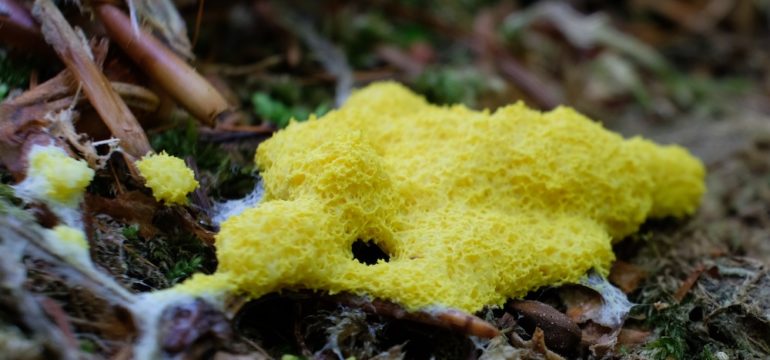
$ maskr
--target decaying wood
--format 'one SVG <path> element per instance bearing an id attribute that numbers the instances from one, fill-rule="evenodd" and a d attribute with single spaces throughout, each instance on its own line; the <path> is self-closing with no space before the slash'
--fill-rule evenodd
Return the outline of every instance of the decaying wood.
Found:
<path id="1" fill-rule="evenodd" d="M 52 45 L 59 57 L 80 83 L 85 94 L 113 135 L 122 141 L 120 145 L 124 152 L 136 158 L 141 157 L 152 150 L 146 135 L 138 122 L 125 103 L 112 88 L 109 82 L 97 65 L 80 37 L 65 19 L 54 3 L 50 0 L 36 0 L 33 10 L 33 14 L 41 24 L 44 37 L 48 43 Z"/>
<path id="2" fill-rule="evenodd" d="M 205 79 L 183 60 L 153 36 L 142 30 L 134 31 L 129 18 L 118 8 L 113 5 L 104 3 L 96 6 L 95 10 L 97 15 L 104 25 L 110 38 L 121 47 L 132 60 L 178 102 L 195 117 L 210 126 L 229 113 L 230 106 L 217 90 L 212 87 Z"/>
<path id="3" fill-rule="evenodd" d="M 13 99 L 0 103 L 0 161 L 18 181 L 25 177 L 26 155 L 34 144 L 45 145 L 58 141 L 44 130 L 50 124 L 45 115 L 51 112 L 60 110 L 72 105 L 74 98 L 66 95 L 74 93 L 74 82 L 68 71 L 63 71 L 58 75 Z"/>
<path id="4" fill-rule="evenodd" d="M 86 100 L 78 95 L 77 86 L 69 70 L 65 69 L 56 76 L 16 97 L 0 104 L 0 162 L 7 167 L 17 180 L 23 178 L 26 165 L 26 154 L 33 145 L 46 145 L 53 142 L 62 145 L 68 143 L 87 160 L 91 167 L 102 168 L 109 155 L 99 155 L 90 141 L 82 134 L 78 134 L 73 125 L 79 114 L 74 109 Z M 134 108 L 150 111 L 157 109 L 159 102 L 157 95 L 145 88 L 131 84 L 113 82 L 109 85 Z M 103 142 L 113 147 L 112 139 Z"/>

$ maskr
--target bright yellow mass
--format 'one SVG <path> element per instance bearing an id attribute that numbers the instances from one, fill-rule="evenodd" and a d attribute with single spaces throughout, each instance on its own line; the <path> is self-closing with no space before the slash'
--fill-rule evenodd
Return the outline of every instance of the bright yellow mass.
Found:
<path id="1" fill-rule="evenodd" d="M 197 292 L 237 291 L 255 297 L 283 289 L 307 288 L 333 292 L 345 291 L 395 301 L 410 309 L 445 306 L 472 312 L 523 295 L 539 287 L 575 282 L 592 268 L 606 274 L 613 259 L 612 242 L 636 231 L 648 217 L 684 216 L 695 212 L 704 191 L 704 165 L 678 146 L 660 146 L 639 137 L 627 140 L 565 106 L 543 114 L 520 103 L 490 111 L 474 111 L 460 105 L 443 107 L 428 104 L 424 99 L 395 83 L 377 83 L 355 93 L 343 107 L 318 119 L 292 124 L 259 147 L 255 157 L 264 181 L 265 197 L 259 205 L 225 221 L 216 239 L 219 267 L 214 275 L 198 275 L 181 286 L 182 290 Z M 371 266 L 355 260 L 351 248 L 356 240 L 375 242 L 390 257 Z"/>
<path id="2" fill-rule="evenodd" d="M 150 154 L 137 161 L 136 165 L 142 176 L 145 178 L 146 184 L 152 191 L 153 195 L 157 201 L 164 201 L 167 205 L 172 204 L 185 204 L 187 201 L 186 195 L 198 187 L 199 183 L 195 179 L 194 172 L 186 166 L 184 160 L 167 154 L 163 152 L 159 154 Z"/>

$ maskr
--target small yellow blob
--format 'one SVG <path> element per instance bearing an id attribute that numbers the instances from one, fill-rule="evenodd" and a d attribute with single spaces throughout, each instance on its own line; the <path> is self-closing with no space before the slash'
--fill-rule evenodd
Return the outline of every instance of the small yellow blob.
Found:
<path id="1" fill-rule="evenodd" d="M 58 254 L 80 263 L 86 266 L 91 266 L 91 261 L 89 253 L 89 246 L 84 233 L 79 229 L 64 225 L 56 225 L 53 229 L 47 230 L 49 246 Z"/>
<path id="2" fill-rule="evenodd" d="M 52 230 L 54 234 L 57 238 L 59 242 L 63 244 L 64 246 L 74 248 L 72 249 L 87 250 L 88 248 L 88 244 L 85 237 L 84 233 L 80 230 L 69 226 L 61 225 L 56 225 Z"/>
<path id="3" fill-rule="evenodd" d="M 85 189 L 91 181 L 95 172 L 89 167 L 85 161 L 73 159 L 62 149 L 53 145 L 47 146 L 36 146 L 29 152 L 29 167 L 26 178 L 17 188 L 23 193 L 29 194 L 36 199 L 49 201 L 70 207 L 77 206 L 83 196 Z"/>
<path id="4" fill-rule="evenodd" d="M 145 156 L 140 160 L 136 162 L 136 166 L 146 181 L 146 186 L 150 188 L 156 200 L 163 201 L 168 204 L 186 204 L 186 195 L 196 189 L 199 185 L 194 176 L 194 172 L 188 168 L 182 159 L 168 155 L 164 151 L 159 154 L 153 154 Z"/>
<path id="5" fill-rule="evenodd" d="M 438 107 L 395 83 L 377 83 L 355 93 L 343 107 L 320 118 L 292 124 L 261 145 L 255 156 L 264 182 L 265 196 L 260 204 L 226 220 L 216 238 L 218 269 L 214 275 L 197 275 L 180 288 L 201 292 L 231 289 L 255 298 L 280 289 L 309 288 L 335 293 L 344 291 L 395 301 L 410 309 L 445 306 L 473 312 L 521 296 L 539 287 L 576 282 L 591 268 L 606 275 L 613 260 L 612 242 L 635 232 L 648 217 L 683 216 L 694 213 L 705 190 L 703 164 L 678 146 L 660 146 L 641 138 L 625 139 L 569 108 L 562 107 L 542 114 L 519 103 L 491 111 L 472 111 L 464 106 Z M 355 258 L 351 247 L 358 240 L 373 242 L 389 255 L 370 266 Z"/>

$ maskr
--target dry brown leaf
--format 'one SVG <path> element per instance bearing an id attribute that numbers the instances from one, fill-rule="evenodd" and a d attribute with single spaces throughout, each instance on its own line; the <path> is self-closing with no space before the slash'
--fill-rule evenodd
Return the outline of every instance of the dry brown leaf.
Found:
<path id="1" fill-rule="evenodd" d="M 624 293 L 628 294 L 636 290 L 644 279 L 645 280 L 648 274 L 645 270 L 640 267 L 630 263 L 618 260 L 613 265 L 610 271 L 609 279 L 612 283 L 620 288 Z"/>
<path id="2" fill-rule="evenodd" d="M 156 235 L 159 231 L 157 227 L 153 224 L 153 218 L 160 205 L 151 197 L 139 191 L 120 192 L 114 199 L 112 199 L 90 194 L 86 194 L 85 201 L 87 212 L 91 214 L 96 214 L 103 213 L 109 215 L 114 218 L 119 219 L 128 223 L 134 223 L 139 225 L 139 232 L 142 237 L 146 238 L 150 238 Z"/>

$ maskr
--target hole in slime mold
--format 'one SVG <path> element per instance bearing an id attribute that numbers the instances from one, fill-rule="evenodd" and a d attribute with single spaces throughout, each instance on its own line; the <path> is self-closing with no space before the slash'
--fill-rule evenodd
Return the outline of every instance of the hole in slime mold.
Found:
<path id="1" fill-rule="evenodd" d="M 365 241 L 358 238 L 352 245 L 353 258 L 362 264 L 371 265 L 375 265 L 380 260 L 387 262 L 390 260 L 390 255 L 381 248 L 373 241 Z"/>

